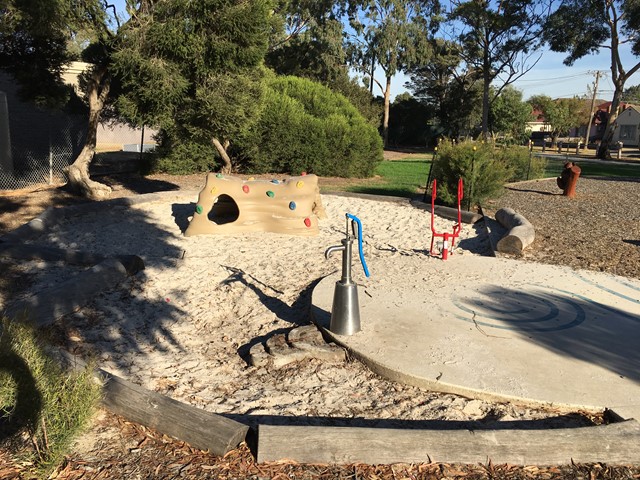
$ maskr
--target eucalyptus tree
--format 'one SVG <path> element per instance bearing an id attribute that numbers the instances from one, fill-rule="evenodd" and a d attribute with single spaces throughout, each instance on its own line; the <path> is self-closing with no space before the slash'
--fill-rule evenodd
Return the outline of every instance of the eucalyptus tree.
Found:
<path id="1" fill-rule="evenodd" d="M 632 54 L 636 57 L 640 56 L 640 0 L 564 0 L 550 17 L 544 29 L 544 37 L 553 51 L 567 53 L 564 63 L 569 66 L 579 59 L 607 48 L 610 53 L 611 81 L 615 87 L 606 129 L 598 153 L 599 158 L 606 157 L 613 137 L 615 121 L 617 117 L 626 81 L 640 69 L 640 61 L 633 59 L 629 65 L 624 65 L 621 56 L 621 48 L 626 45 L 630 45 Z"/>
<path id="2" fill-rule="evenodd" d="M 448 16 L 447 32 L 459 46 L 458 52 L 467 70 L 480 79 L 482 86 L 482 134 L 486 139 L 489 135 L 489 114 L 491 105 L 504 89 L 533 68 L 540 58 L 541 36 L 543 26 L 551 7 L 550 0 L 515 0 L 506 2 L 487 0 L 452 0 L 453 7 Z"/>
<path id="3" fill-rule="evenodd" d="M 156 126 L 166 132 L 173 140 L 212 145 L 223 162 L 223 172 L 229 172 L 233 166 L 227 150 L 232 143 L 255 118 L 263 97 L 263 63 L 273 25 L 271 21 L 272 4 L 269 0 L 238 1 L 234 0 L 154 0 L 152 8 L 145 13 L 132 18 L 124 30 L 122 42 L 113 58 L 114 68 L 122 80 L 124 93 L 118 100 L 119 110 L 133 121 L 142 122 Z"/>
<path id="4" fill-rule="evenodd" d="M 437 0 L 351 0 L 348 5 L 348 17 L 350 29 L 347 33 L 346 40 L 348 51 L 350 55 L 350 66 L 358 72 L 369 76 L 371 82 L 379 87 L 384 97 L 383 136 L 385 147 L 388 139 L 389 111 L 392 78 L 396 73 L 405 71 L 417 63 L 425 63 L 429 53 L 429 45 L 428 38 L 434 34 L 438 24 L 439 4 Z M 375 74 L 376 67 L 380 67 L 384 76 L 384 82 L 377 81 Z"/>

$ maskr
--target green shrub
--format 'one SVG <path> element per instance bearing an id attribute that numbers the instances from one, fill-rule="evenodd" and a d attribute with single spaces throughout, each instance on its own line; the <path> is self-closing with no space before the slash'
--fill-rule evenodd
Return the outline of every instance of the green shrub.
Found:
<path id="1" fill-rule="evenodd" d="M 445 203 L 451 205 L 456 204 L 458 179 L 463 177 L 464 187 L 464 196 L 463 205 L 475 206 L 480 204 L 486 199 L 498 195 L 507 181 L 511 178 L 513 170 L 504 160 L 503 155 L 496 156 L 494 148 L 491 144 L 467 141 L 455 144 L 447 140 L 439 144 L 437 157 L 433 164 L 432 177 L 438 181 L 437 196 Z"/>
<path id="2" fill-rule="evenodd" d="M 497 160 L 502 162 L 509 166 L 512 170 L 512 174 L 508 181 L 512 182 L 517 181 L 521 181 L 543 177 L 545 172 L 547 161 L 542 157 L 531 155 L 528 148 L 523 146 L 509 146 L 511 147 L 496 148 L 494 154 Z"/>
<path id="3" fill-rule="evenodd" d="M 47 476 L 51 469 L 58 465 L 68 450 L 74 438 L 86 425 L 94 412 L 100 397 L 100 386 L 93 381 L 91 368 L 72 374 L 65 373 L 58 364 L 46 355 L 38 336 L 31 327 L 2 318 L 0 322 L 0 425 L 14 434 L 27 431 L 35 450 L 32 460 L 43 477 Z"/>
<path id="4" fill-rule="evenodd" d="M 375 167 L 382 159 L 382 142 L 378 133 L 346 98 L 315 82 L 295 77 L 278 77 L 270 80 L 261 115 L 255 125 L 241 140 L 239 148 L 243 157 L 247 159 L 246 167 L 250 172 L 261 173 L 267 172 L 296 174 L 304 171 L 322 176 L 369 177 L 373 175 Z"/>
<path id="5" fill-rule="evenodd" d="M 444 203 L 452 205 L 457 202 L 457 181 L 462 176 L 464 183 L 464 196 L 463 205 L 479 205 L 487 199 L 499 195 L 505 183 L 543 177 L 546 166 L 546 160 L 536 156 L 531 156 L 527 148 L 519 146 L 503 147 L 496 147 L 491 143 L 467 141 L 455 144 L 447 140 L 439 144 L 437 157 L 433 165 L 432 177 L 438 180 L 438 196 Z"/>

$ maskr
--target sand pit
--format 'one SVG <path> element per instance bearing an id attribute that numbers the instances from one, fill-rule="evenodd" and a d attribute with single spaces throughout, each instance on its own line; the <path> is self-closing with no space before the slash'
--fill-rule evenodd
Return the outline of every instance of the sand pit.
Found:
<path id="1" fill-rule="evenodd" d="M 94 356 L 102 368 L 150 389 L 212 412 L 236 416 L 251 415 L 256 422 L 267 417 L 299 417 L 300 423 L 339 424 L 353 418 L 406 426 L 406 421 L 449 420 L 513 420 L 546 418 L 548 411 L 491 403 L 427 391 L 383 380 L 354 360 L 333 361 L 307 360 L 279 367 L 250 366 L 247 362 L 250 347 L 295 327 L 309 324 L 310 291 L 321 278 L 340 269 L 339 255 L 325 261 L 325 248 L 338 244 L 344 233 L 346 211 L 358 216 L 363 222 L 365 254 L 372 276 L 367 280 L 354 258 L 354 277 L 363 289 L 383 276 L 386 282 L 430 282 L 443 262 L 426 254 L 430 241 L 430 213 L 405 201 L 388 201 L 332 195 L 321 196 L 328 217 L 320 222 L 318 236 L 301 237 L 270 233 L 256 233 L 186 237 L 182 234 L 194 209 L 197 192 L 168 193 L 164 200 L 137 204 L 130 207 L 105 207 L 96 212 L 68 218 L 32 242 L 39 245 L 84 250 L 108 256 L 134 254 L 142 257 L 147 268 L 112 291 L 99 295 L 92 304 L 60 319 L 56 327 L 69 351 L 84 356 Z M 35 275 L 30 294 L 77 273 L 79 268 L 30 262 L 27 268 Z M 479 226 L 464 224 L 454 255 L 464 256 L 486 254 L 490 248 Z M 422 277 L 406 279 L 401 271 L 387 272 L 375 269 L 377 262 L 402 257 L 419 266 Z M 440 231 L 451 228 L 452 221 L 436 217 L 436 228 Z M 565 426 L 567 421 L 586 421 L 558 419 Z"/>

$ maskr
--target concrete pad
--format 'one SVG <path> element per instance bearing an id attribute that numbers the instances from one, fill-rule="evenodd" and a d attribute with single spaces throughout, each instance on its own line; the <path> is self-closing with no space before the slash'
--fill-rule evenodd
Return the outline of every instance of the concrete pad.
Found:
<path id="1" fill-rule="evenodd" d="M 624 418 L 640 418 L 640 281 L 606 274 L 501 258 L 455 255 L 446 261 L 420 263 L 409 257 L 372 260 L 369 265 L 373 275 L 368 280 L 357 276 L 362 330 L 351 336 L 330 335 L 379 374 L 396 381 L 475 398 L 598 410 L 609 408 Z M 315 321 L 328 330 L 335 282 L 339 280 L 338 274 L 323 279 L 314 289 L 312 310 Z M 385 278 L 384 271 L 403 272 L 402 277 Z"/>

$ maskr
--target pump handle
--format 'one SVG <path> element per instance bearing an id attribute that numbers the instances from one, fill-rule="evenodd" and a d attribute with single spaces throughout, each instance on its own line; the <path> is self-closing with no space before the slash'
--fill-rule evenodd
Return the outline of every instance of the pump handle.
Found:
<path id="1" fill-rule="evenodd" d="M 360 219 L 354 215 L 346 213 L 346 217 L 352 220 L 352 226 L 354 221 L 357 225 L 358 231 L 357 235 L 358 239 L 358 245 L 359 257 L 366 277 L 371 277 L 364 257 L 362 239 L 362 225 Z"/>

